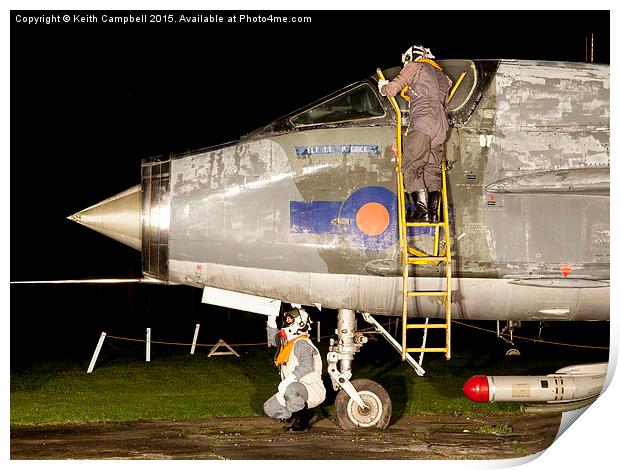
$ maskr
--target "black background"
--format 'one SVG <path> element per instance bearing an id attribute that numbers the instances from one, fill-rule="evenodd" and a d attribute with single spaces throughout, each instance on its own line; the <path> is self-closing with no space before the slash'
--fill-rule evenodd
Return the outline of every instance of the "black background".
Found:
<path id="1" fill-rule="evenodd" d="M 500 58 L 585 61 L 587 37 L 594 32 L 595 62 L 609 63 L 609 11 L 466 11 L 194 12 L 182 13 L 227 16 L 234 14 L 311 16 L 311 24 L 236 23 L 166 24 L 138 24 L 70 23 L 31 25 L 16 22 L 16 15 L 39 16 L 44 12 L 13 12 L 11 16 L 11 59 L 10 260 L 11 280 L 74 279 L 141 276 L 140 253 L 67 220 L 67 216 L 140 182 L 140 159 L 151 156 L 173 154 L 235 140 L 248 132 L 348 84 L 373 74 L 377 67 L 387 68 L 399 64 L 401 53 L 414 43 L 430 47 L 437 58 Z M 215 310 L 199 303 L 200 291 L 185 287 L 125 286 L 11 286 L 11 360 L 27 358 L 24 332 L 34 325 L 36 345 L 50 356 L 56 351 L 91 351 L 100 331 L 131 333 L 153 325 L 192 332 L 194 323 Z M 126 15 L 130 12 L 83 12 L 88 14 Z M 49 12 L 45 15 L 74 15 L 72 11 Z M 170 12 L 136 12 L 132 15 Z"/>

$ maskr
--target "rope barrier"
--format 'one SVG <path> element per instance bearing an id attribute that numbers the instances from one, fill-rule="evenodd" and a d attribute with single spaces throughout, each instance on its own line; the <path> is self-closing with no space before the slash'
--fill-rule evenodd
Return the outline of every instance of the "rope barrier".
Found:
<path id="1" fill-rule="evenodd" d="M 151 340 L 150 343 L 155 344 L 159 344 L 181 346 L 192 346 L 194 343 L 185 343 L 173 342 L 157 341 Z M 107 335 L 106 338 L 110 339 L 114 339 L 135 342 L 145 343 L 147 340 L 140 339 L 121 337 L 117 336 Z M 227 344 L 232 347 L 237 346 L 260 346 L 268 344 L 264 342 L 262 343 L 249 343 Z M 214 347 L 217 343 L 210 344 L 206 344 L 196 343 L 195 346 L 208 347 Z"/>
<path id="2" fill-rule="evenodd" d="M 143 339 L 130 338 L 110 335 L 106 335 L 106 338 L 110 339 L 114 339 L 133 342 L 146 343 L 147 341 Z M 153 344 L 158 344 L 180 346 L 190 346 L 194 345 L 194 343 L 169 342 L 161 341 L 157 341 L 151 340 L 150 343 Z M 243 343 L 231 344 L 227 343 L 230 347 L 257 346 L 265 346 L 269 343 L 265 342 L 259 343 Z M 357 331 L 364 333 L 372 334 L 373 333 L 381 333 L 376 331 L 371 327 L 364 329 L 360 329 Z M 195 343 L 195 344 L 196 347 L 212 347 L 217 345 L 218 343 L 207 344 L 203 343 Z M 337 337 L 335 335 L 321 337 L 327 339 Z M 385 326 L 389 324 L 385 324 L 381 326 Z"/>
<path id="3" fill-rule="evenodd" d="M 146 361 L 150 362 L 150 345 L 155 344 L 192 347 L 191 354 L 194 354 L 194 350 L 196 346 L 205 347 L 214 347 L 209 355 L 214 354 L 229 354 L 227 353 L 215 353 L 216 346 L 227 346 L 231 353 L 239 357 L 239 354 L 232 349 L 232 347 L 251 346 L 264 346 L 269 344 L 267 342 L 253 343 L 239 343 L 230 345 L 221 340 L 214 344 L 198 343 L 193 342 L 189 343 L 158 341 L 152 341 L 150 338 L 150 327 L 147 331 L 147 340 L 110 335 L 102 332 L 86 373 L 92 373 L 101 348 L 106 338 L 109 339 L 141 343 L 146 343 Z M 517 338 L 522 340 L 550 344 L 558 346 L 572 347 L 605 350 L 609 350 L 609 347 L 585 345 L 580 345 L 529 338 L 520 336 L 512 335 L 511 339 Z M 455 324 L 492 334 L 504 339 L 504 334 L 499 334 L 495 331 L 467 324 L 459 321 L 453 320 Z M 371 334 L 377 332 L 373 326 L 368 328 L 358 330 L 358 332 Z M 194 340 L 196 339 L 199 325 L 197 325 Z M 334 335 L 324 337 L 328 340 L 336 336 Z M 386 325 L 391 325 L 391 321 Z"/>
<path id="4" fill-rule="evenodd" d="M 542 343 L 560 346 L 581 348 L 603 350 L 609 350 L 609 347 L 602 346 L 582 345 L 536 339 L 515 335 L 511 338 L 538 343 Z M 462 326 L 496 335 L 496 331 L 472 325 L 455 320 L 453 320 L 454 323 Z M 157 341 L 151 340 L 151 344 L 158 344 L 180 346 L 192 346 L 194 343 L 167 342 L 163 341 Z M 133 342 L 146 343 L 146 340 L 109 335 L 106 338 Z M 268 344 L 267 342 L 262 342 L 258 343 L 247 343 L 227 344 L 232 347 L 255 346 L 264 346 Z M 359 332 L 368 333 L 376 333 L 375 328 L 358 329 Z M 217 343 L 208 344 L 202 343 L 196 343 L 195 346 L 206 347 L 214 347 Z M 333 338 L 335 335 L 325 336 L 325 338 Z M 500 337 L 507 337 L 503 333 Z M 381 325 L 386 326 L 387 324 Z"/>
<path id="5" fill-rule="evenodd" d="M 542 340 L 529 338 L 516 335 L 514 335 L 511 337 L 527 341 L 550 344 L 555 345 L 561 346 L 581 348 L 594 349 L 605 350 L 609 350 L 609 347 L 600 346 L 582 345 Z M 497 335 L 496 331 L 483 328 L 467 324 L 459 321 L 453 320 L 454 323 L 463 326 Z M 501 333 L 499 336 L 504 337 Z"/>

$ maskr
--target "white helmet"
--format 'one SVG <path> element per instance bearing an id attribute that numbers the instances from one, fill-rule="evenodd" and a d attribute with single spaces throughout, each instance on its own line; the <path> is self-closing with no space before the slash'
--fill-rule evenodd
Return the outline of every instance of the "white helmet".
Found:
<path id="1" fill-rule="evenodd" d="M 285 322 L 282 329 L 286 334 L 287 340 L 289 341 L 295 337 L 303 334 L 307 334 L 311 329 L 310 325 L 312 322 L 307 312 L 302 308 L 293 308 L 293 309 L 285 313 L 285 318 L 289 316 L 290 320 Z"/>
<path id="2" fill-rule="evenodd" d="M 401 57 L 403 64 L 410 61 L 418 61 L 422 58 L 433 59 L 436 57 L 431 53 L 430 49 L 420 45 L 412 46 L 403 53 Z"/>

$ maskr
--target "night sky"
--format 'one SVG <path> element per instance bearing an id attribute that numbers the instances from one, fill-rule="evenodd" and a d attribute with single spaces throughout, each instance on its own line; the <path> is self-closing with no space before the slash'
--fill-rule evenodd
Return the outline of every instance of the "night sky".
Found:
<path id="1" fill-rule="evenodd" d="M 23 24 L 16 21 L 17 15 L 37 17 L 44 12 L 11 12 L 11 20 L 10 277 L 11 281 L 30 280 L 141 277 L 140 253 L 70 221 L 65 217 L 140 182 L 140 159 L 151 156 L 174 154 L 231 141 L 273 120 L 346 85 L 372 75 L 377 67 L 387 68 L 399 64 L 401 53 L 414 43 L 430 47 L 437 58 L 501 58 L 585 61 L 586 37 L 595 33 L 595 62 L 609 63 L 610 12 L 557 11 L 319 12 L 271 12 L 279 16 L 311 16 L 310 24 L 235 23 L 165 24 L 103 24 L 102 15 L 124 15 L 128 12 L 81 12 L 99 17 L 98 23 Z M 176 286 L 162 294 L 159 288 L 96 287 L 13 286 L 11 290 L 11 320 L 12 352 L 24 327 L 36 319 L 40 328 L 52 328 L 60 322 L 66 330 L 88 324 L 85 342 L 91 344 L 101 328 L 117 327 L 129 318 L 142 327 L 156 305 L 194 311 L 186 322 L 189 326 L 196 314 L 193 308 L 201 292 Z M 242 12 L 185 12 L 185 16 L 216 14 L 225 18 Z M 76 12 L 49 12 L 45 15 L 72 15 Z"/>

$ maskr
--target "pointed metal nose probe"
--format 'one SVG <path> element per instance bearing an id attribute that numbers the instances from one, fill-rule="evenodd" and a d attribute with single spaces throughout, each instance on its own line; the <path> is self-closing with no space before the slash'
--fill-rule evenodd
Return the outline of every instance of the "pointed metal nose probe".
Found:
<path id="1" fill-rule="evenodd" d="M 137 185 L 129 189 L 67 217 L 69 219 L 140 251 L 141 249 L 141 185 Z"/>

